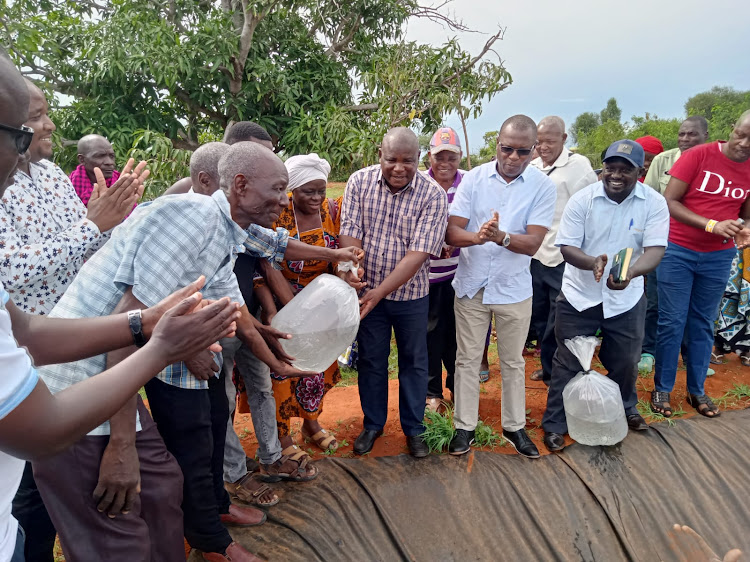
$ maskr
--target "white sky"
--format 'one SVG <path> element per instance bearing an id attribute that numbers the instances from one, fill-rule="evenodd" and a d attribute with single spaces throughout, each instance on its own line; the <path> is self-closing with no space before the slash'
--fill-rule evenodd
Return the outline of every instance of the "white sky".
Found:
<path id="1" fill-rule="evenodd" d="M 625 121 L 647 112 L 666 118 L 684 116 L 684 103 L 690 96 L 718 85 L 731 86 L 740 90 L 750 90 L 750 43 L 747 28 L 750 17 L 750 0 L 628 0 L 621 2 L 606 0 L 539 0 L 531 2 L 518 2 L 479 0 L 456 0 L 448 6 L 470 28 L 493 33 L 499 25 L 507 28 L 504 39 L 494 45 L 513 78 L 514 84 L 485 104 L 480 118 L 468 122 L 470 150 L 476 153 L 482 144 L 482 135 L 489 130 L 497 130 L 504 119 L 516 113 L 524 113 L 536 120 L 551 114 L 560 115 L 568 126 L 576 116 L 585 111 L 601 111 L 609 97 L 616 97 Z M 435 44 L 441 43 L 453 34 L 427 21 L 411 21 L 407 39 Z M 486 41 L 487 34 L 457 34 L 463 47 L 476 55 Z M 460 130 L 458 117 L 450 116 L 446 124 Z"/>

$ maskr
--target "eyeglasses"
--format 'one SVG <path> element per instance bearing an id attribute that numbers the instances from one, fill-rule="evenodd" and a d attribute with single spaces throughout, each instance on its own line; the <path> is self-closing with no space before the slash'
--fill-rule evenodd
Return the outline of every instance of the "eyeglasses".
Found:
<path id="1" fill-rule="evenodd" d="M 20 129 L 8 126 L 0 123 L 0 130 L 7 131 L 13 139 L 18 153 L 20 155 L 24 154 L 28 149 L 31 143 L 34 132 L 32 128 L 22 125 Z"/>
<path id="2" fill-rule="evenodd" d="M 531 154 L 535 147 L 533 144 L 531 148 L 516 148 L 504 145 L 500 145 L 500 151 L 505 155 L 511 155 L 514 151 L 521 157 L 525 157 Z"/>

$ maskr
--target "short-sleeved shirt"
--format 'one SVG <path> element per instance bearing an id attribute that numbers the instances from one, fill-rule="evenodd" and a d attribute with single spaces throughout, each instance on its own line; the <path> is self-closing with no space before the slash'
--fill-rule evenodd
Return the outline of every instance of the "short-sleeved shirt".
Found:
<path id="1" fill-rule="evenodd" d="M 94 223 L 87 219 L 87 211 L 75 192 L 68 177 L 58 166 L 46 160 L 29 165 L 30 175 L 18 170 L 14 177 L 14 184 L 7 189 L 0 203 L 0 277 L 16 306 L 31 314 L 44 314 L 49 313 L 72 281 L 85 261 L 108 239 L 108 233 L 102 234 Z"/>
<path id="2" fill-rule="evenodd" d="M 573 195 L 565 208 L 556 241 L 557 246 L 571 246 L 579 248 L 589 256 L 607 255 L 608 261 L 602 281 L 596 283 L 592 271 L 580 269 L 566 263 L 561 291 L 572 306 L 580 312 L 602 303 L 604 317 L 609 318 L 631 310 L 644 294 L 643 276 L 633 278 L 625 289 L 612 291 L 607 287 L 606 282 L 615 254 L 626 248 L 633 248 L 631 267 L 643 253 L 644 248 L 656 246 L 666 247 L 669 228 L 669 214 L 666 201 L 660 194 L 638 182 L 632 193 L 619 205 L 607 196 L 601 180 Z"/>
<path id="3" fill-rule="evenodd" d="M 715 142 L 694 147 L 682 154 L 670 171 L 671 176 L 687 183 L 688 187 L 681 201 L 685 207 L 703 217 L 719 221 L 736 220 L 745 201 L 750 195 L 750 160 L 741 163 L 735 162 L 726 157 L 721 150 L 723 142 Z M 725 240 L 716 235 L 688 225 L 671 218 L 670 226 L 669 241 L 686 248 L 700 252 L 716 251 L 734 247 L 734 239 Z"/>
<path id="4" fill-rule="evenodd" d="M 0 419 L 4 418 L 28 397 L 38 382 L 38 376 L 26 351 L 19 347 L 13 335 L 10 316 L 5 306 L 10 297 L 0 282 Z M 25 462 L 17 458 L 0 451 L 0 559 L 9 561 L 15 547 L 17 523 L 11 514 L 12 502 L 21 480 Z"/>
<path id="5" fill-rule="evenodd" d="M 285 232 L 280 233 L 257 227 L 252 229 L 253 237 L 231 219 L 229 203 L 221 190 L 210 196 L 191 194 L 166 196 L 138 207 L 128 220 L 114 230 L 110 241 L 86 263 L 50 316 L 54 317 L 77 318 L 108 315 L 114 310 L 128 287 L 132 287 L 133 296 L 146 306 L 151 307 L 176 290 L 205 274 L 206 282 L 201 291 L 205 299 L 217 299 L 227 296 L 240 304 L 244 303 L 233 269 L 235 256 L 253 245 L 255 254 L 278 261 L 282 260 L 288 237 Z M 100 373 L 106 369 L 106 353 L 98 356 L 71 363 L 41 367 L 38 371 L 52 392 L 56 393 L 82 380 Z M 206 389 L 208 383 L 197 379 L 180 363 L 175 363 L 157 376 L 166 383 L 189 389 Z M 109 435 L 109 425 L 107 421 L 89 435 Z"/>
<path id="6" fill-rule="evenodd" d="M 370 289 L 379 286 L 409 251 L 424 252 L 434 255 L 441 251 L 447 225 L 448 204 L 445 190 L 424 174 L 417 173 L 409 184 L 395 193 L 391 192 L 384 179 L 379 164 L 357 171 L 349 178 L 342 203 L 340 235 L 352 237 L 361 241 L 365 256 L 363 263 L 365 281 Z M 425 261 L 414 276 L 402 286 L 386 296 L 386 300 L 403 301 L 415 300 L 427 296 L 429 289 L 429 259 Z"/>
<path id="7" fill-rule="evenodd" d="M 673 165 L 681 157 L 681 150 L 678 148 L 674 148 L 656 155 L 652 161 L 643 183 L 651 187 L 663 195 L 665 191 L 671 176 L 669 172 Z"/>
<path id="8" fill-rule="evenodd" d="M 533 257 L 547 267 L 556 267 L 564 261 L 559 249 L 555 245 L 555 240 L 564 208 L 572 195 L 587 186 L 598 181 L 588 158 L 582 155 L 563 150 L 554 163 L 546 167 L 540 157 L 532 160 L 531 165 L 543 172 L 556 184 L 557 196 L 553 221 L 538 251 Z"/>
<path id="9" fill-rule="evenodd" d="M 460 248 L 455 248 L 449 258 L 442 258 L 437 255 L 431 255 L 430 260 L 429 279 L 431 283 L 438 283 L 452 280 L 458 263 L 458 257 L 460 252 Z M 455 193 L 466 171 L 458 170 L 451 186 L 446 192 L 447 199 L 449 205 L 452 203 Z M 434 176 L 431 168 L 426 171 L 427 175 L 434 180 Z"/>
<path id="10" fill-rule="evenodd" d="M 464 176 L 453 200 L 450 211 L 450 215 L 470 219 L 465 229 L 470 232 L 478 232 L 483 224 L 491 218 L 493 210 L 499 212 L 499 229 L 512 235 L 517 234 L 526 234 L 528 225 L 534 225 L 549 228 L 553 220 L 556 200 L 556 187 L 550 178 L 532 166 L 528 166 L 523 173 L 509 183 L 497 172 L 496 162 L 490 162 L 473 169 Z M 491 242 L 484 244 L 462 248 L 453 284 L 457 296 L 472 298 L 484 287 L 483 304 L 514 304 L 530 298 L 532 294 L 532 285 L 530 271 L 530 256 L 517 253 Z"/>

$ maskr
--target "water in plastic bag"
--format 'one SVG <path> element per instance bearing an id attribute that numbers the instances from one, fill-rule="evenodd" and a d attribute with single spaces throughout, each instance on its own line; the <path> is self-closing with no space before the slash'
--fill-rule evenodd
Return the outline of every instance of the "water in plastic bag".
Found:
<path id="1" fill-rule="evenodd" d="M 316 278 L 294 297 L 272 320 L 271 326 L 281 331 L 292 335 L 292 339 L 279 341 L 285 352 L 296 359 L 292 363 L 295 368 L 306 371 L 323 372 L 335 362 L 340 354 L 345 351 L 355 338 L 359 327 L 359 300 L 356 291 L 344 281 L 333 275 L 323 274 Z"/>
<path id="2" fill-rule="evenodd" d="M 567 348 L 577 357 L 583 369 L 563 389 L 563 399 L 569 436 L 579 443 L 593 446 L 602 445 L 615 445 L 626 437 L 628 428 L 619 386 L 607 377 L 590 369 L 598 338 L 578 336 L 564 342 Z"/>

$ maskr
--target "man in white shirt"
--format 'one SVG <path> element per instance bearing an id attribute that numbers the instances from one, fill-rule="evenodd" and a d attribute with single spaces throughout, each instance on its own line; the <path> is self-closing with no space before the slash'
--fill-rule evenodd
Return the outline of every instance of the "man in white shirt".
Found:
<path id="1" fill-rule="evenodd" d="M 581 369 L 579 361 L 564 344 L 565 340 L 578 336 L 593 336 L 601 329 L 602 341 L 599 357 L 610 379 L 619 384 L 629 428 L 643 431 L 649 427 L 636 410 L 637 396 L 635 385 L 643 335 L 646 304 L 643 288 L 643 277 L 658 265 L 665 251 L 669 226 L 669 212 L 664 198 L 638 181 L 644 162 L 644 151 L 640 145 L 629 139 L 613 143 L 607 150 L 603 163 L 602 180 L 583 189 L 571 197 L 564 211 L 556 241 L 566 262 L 562 288 L 557 303 L 555 332 L 558 346 L 554 359 L 546 410 L 542 422 L 545 446 L 552 452 L 562 450 L 567 429 L 562 393 L 565 386 Z M 616 282 L 610 271 L 614 255 L 625 248 L 633 248 L 633 256 L 625 281 Z"/>
<path id="2" fill-rule="evenodd" d="M 538 343 L 541 348 L 541 368 L 532 373 L 531 380 L 542 380 L 548 387 L 551 376 L 553 356 L 557 348 L 554 331 L 556 302 L 561 287 L 565 265 L 561 252 L 555 245 L 555 240 L 564 208 L 571 196 L 585 187 L 598 181 L 589 161 L 585 156 L 568 151 L 565 147 L 566 137 L 564 120 L 556 116 L 542 118 L 537 127 L 537 150 L 540 156 L 532 161 L 531 165 L 543 172 L 555 183 L 557 190 L 557 199 L 554 216 L 551 227 L 545 236 L 541 246 L 531 261 L 530 267 L 533 289 L 532 314 L 531 324 L 538 338 Z"/>
<path id="3" fill-rule="evenodd" d="M 469 452 L 478 420 L 479 390 L 479 368 L 489 323 L 494 313 L 502 378 L 502 420 L 503 434 L 522 456 L 539 458 L 538 449 L 525 433 L 525 363 L 522 355 L 531 315 L 532 286 L 529 265 L 531 258 L 538 250 L 553 220 L 556 197 L 555 184 L 539 170 L 529 166 L 537 137 L 537 125 L 527 116 L 515 115 L 504 122 L 498 135 L 497 160 L 476 168 L 465 175 L 456 193 L 451 207 L 446 242 L 452 246 L 462 248 L 454 280 L 457 351 L 455 378 L 455 408 L 454 421 L 457 432 L 449 447 L 450 454 L 459 455 Z"/>

